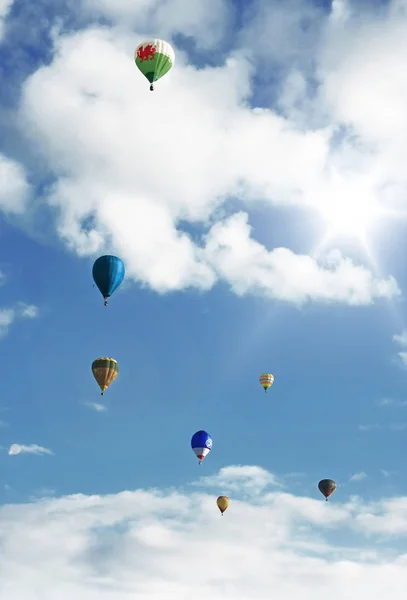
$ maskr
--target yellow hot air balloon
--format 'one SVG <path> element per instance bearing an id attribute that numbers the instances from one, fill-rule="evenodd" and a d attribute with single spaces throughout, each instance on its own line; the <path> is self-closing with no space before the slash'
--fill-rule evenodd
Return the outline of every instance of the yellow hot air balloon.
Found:
<path id="1" fill-rule="evenodd" d="M 263 387 L 265 392 L 267 392 L 268 388 L 272 386 L 274 381 L 274 377 L 272 374 L 268 373 L 262 373 L 259 378 L 260 383 L 262 387 Z"/>
<path id="2" fill-rule="evenodd" d="M 92 366 L 92 371 L 95 378 L 101 390 L 102 390 L 101 395 L 104 395 L 104 392 L 109 386 L 116 378 L 119 372 L 117 360 L 107 357 L 100 357 L 93 361 Z"/>
<path id="3" fill-rule="evenodd" d="M 229 498 L 226 496 L 219 496 L 217 499 L 217 505 L 223 517 L 223 513 L 225 512 L 229 505 Z"/>

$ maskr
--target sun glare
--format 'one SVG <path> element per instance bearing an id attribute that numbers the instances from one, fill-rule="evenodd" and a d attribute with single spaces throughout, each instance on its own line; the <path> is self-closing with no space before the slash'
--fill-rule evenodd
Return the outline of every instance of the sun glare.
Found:
<path id="1" fill-rule="evenodd" d="M 364 201 L 360 198 L 354 201 L 345 200 L 343 198 L 331 200 L 325 203 L 320 212 L 322 218 L 325 222 L 328 235 L 333 236 L 342 235 L 359 238 L 359 240 L 364 238 L 369 230 L 373 228 L 377 221 L 379 216 L 379 211 L 377 206 L 371 202 Z"/>
<path id="2" fill-rule="evenodd" d="M 383 216 L 383 211 L 367 186 L 368 193 L 359 182 L 347 181 L 334 177 L 334 183 L 324 198 L 320 198 L 316 207 L 318 213 L 323 222 L 323 234 L 316 249 L 318 253 L 327 245 L 340 238 L 355 242 L 372 258 L 369 243 L 369 238 L 374 229 L 378 227 Z"/>

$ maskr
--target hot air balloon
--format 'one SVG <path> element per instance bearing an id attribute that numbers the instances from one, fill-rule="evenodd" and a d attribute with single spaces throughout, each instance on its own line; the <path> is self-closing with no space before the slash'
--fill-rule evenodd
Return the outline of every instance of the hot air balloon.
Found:
<path id="1" fill-rule="evenodd" d="M 219 496 L 217 499 L 217 505 L 223 517 L 223 513 L 225 512 L 229 505 L 229 498 L 226 496 Z"/>
<path id="2" fill-rule="evenodd" d="M 212 440 L 209 434 L 205 430 L 200 430 L 193 435 L 191 441 L 191 447 L 195 454 L 199 460 L 199 466 L 205 458 L 212 448 Z"/>
<path id="3" fill-rule="evenodd" d="M 124 262 L 118 257 L 110 255 L 105 255 L 98 258 L 93 265 L 92 273 L 94 281 L 104 298 L 104 305 L 107 306 L 107 299 L 114 293 L 124 280 L 125 272 Z"/>
<path id="4" fill-rule="evenodd" d="M 98 384 L 102 391 L 100 395 L 104 395 L 104 392 L 116 378 L 119 372 L 117 360 L 107 357 L 100 357 L 93 361 L 92 366 L 92 371 L 95 378 Z"/>
<path id="5" fill-rule="evenodd" d="M 327 501 L 328 501 L 328 497 L 332 495 L 335 491 L 337 486 L 336 485 L 335 481 L 334 481 L 330 479 L 324 479 L 319 482 L 318 487 L 321 493 L 325 496 L 326 500 Z"/>
<path id="6" fill-rule="evenodd" d="M 150 91 L 154 91 L 154 82 L 164 76 L 171 68 L 175 59 L 174 51 L 170 44 L 162 40 L 156 39 L 142 42 L 136 49 L 134 56 L 135 62 L 138 68 L 150 83 Z"/>
<path id="7" fill-rule="evenodd" d="M 268 373 L 262 373 L 259 378 L 260 383 L 262 387 L 263 387 L 265 392 L 267 392 L 268 388 L 272 386 L 274 381 L 274 377 L 272 374 Z"/>
<path id="8" fill-rule="evenodd" d="M 20 454 L 22 449 L 20 445 L 18 444 L 12 444 L 9 449 L 8 454 L 11 455 L 16 455 Z"/>

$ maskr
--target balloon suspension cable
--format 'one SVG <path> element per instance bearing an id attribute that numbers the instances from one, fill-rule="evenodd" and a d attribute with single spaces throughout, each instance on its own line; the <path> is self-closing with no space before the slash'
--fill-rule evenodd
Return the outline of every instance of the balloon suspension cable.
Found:
<path id="1" fill-rule="evenodd" d="M 152 83 L 150 86 L 150 91 L 154 91 L 154 86 Z"/>

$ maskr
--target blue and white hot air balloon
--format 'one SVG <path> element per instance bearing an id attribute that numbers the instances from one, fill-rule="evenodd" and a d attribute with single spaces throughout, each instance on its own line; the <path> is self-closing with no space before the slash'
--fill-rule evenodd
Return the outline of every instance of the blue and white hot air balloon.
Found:
<path id="1" fill-rule="evenodd" d="M 105 255 L 98 258 L 95 262 L 93 266 L 92 272 L 95 283 L 104 297 L 104 304 L 107 305 L 107 299 L 114 293 L 124 280 L 125 274 L 125 269 L 123 261 L 118 257 L 110 255 Z"/>
<path id="2" fill-rule="evenodd" d="M 197 457 L 198 457 L 200 465 L 212 448 L 212 439 L 210 435 L 204 430 L 200 430 L 193 435 L 191 441 L 191 447 Z"/>

